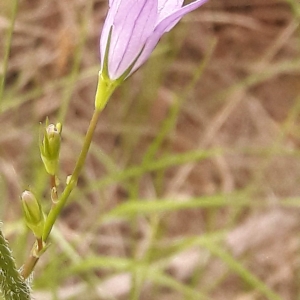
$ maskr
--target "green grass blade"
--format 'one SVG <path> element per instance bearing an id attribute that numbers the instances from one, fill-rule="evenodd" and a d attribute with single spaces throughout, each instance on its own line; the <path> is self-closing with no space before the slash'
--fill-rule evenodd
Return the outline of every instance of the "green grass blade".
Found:
<path id="1" fill-rule="evenodd" d="M 283 300 L 276 292 L 272 290 L 261 280 L 248 270 L 237 260 L 233 257 L 226 251 L 221 248 L 218 244 L 208 241 L 201 244 L 206 248 L 213 254 L 221 259 L 224 263 L 228 265 L 230 269 L 240 276 L 243 280 L 259 292 L 270 300 Z"/>
<path id="2" fill-rule="evenodd" d="M 4 55 L 2 75 L 0 81 L 0 112 L 2 109 L 2 103 L 4 90 L 6 77 L 6 72 L 7 74 L 9 56 L 12 42 L 12 39 L 15 22 L 19 4 L 19 0 L 14 0 L 12 3 L 12 14 L 10 20 L 10 24 L 7 35 L 7 39 L 5 44 Z"/>

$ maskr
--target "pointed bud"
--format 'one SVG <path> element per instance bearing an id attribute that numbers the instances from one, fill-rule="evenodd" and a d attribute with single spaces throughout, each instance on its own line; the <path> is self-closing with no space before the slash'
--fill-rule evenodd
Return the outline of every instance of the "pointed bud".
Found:
<path id="1" fill-rule="evenodd" d="M 44 131 L 44 135 L 43 139 L 40 140 L 40 151 L 42 160 L 44 164 L 46 170 L 50 175 L 54 175 L 57 173 L 59 158 L 60 149 L 61 141 L 61 136 L 62 126 L 60 123 L 47 125 L 47 121 L 46 123 L 46 127 Z"/>
<path id="2" fill-rule="evenodd" d="M 23 211 L 26 225 L 29 227 L 37 238 L 41 238 L 43 232 L 44 226 L 44 214 L 42 210 L 41 205 L 32 192 L 31 192 L 27 190 L 22 193 L 21 198 Z"/>

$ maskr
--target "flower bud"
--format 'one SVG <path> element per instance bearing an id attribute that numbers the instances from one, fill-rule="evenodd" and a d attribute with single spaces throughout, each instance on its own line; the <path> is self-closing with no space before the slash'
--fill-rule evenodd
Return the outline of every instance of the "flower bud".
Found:
<path id="1" fill-rule="evenodd" d="M 62 127 L 61 123 L 47 125 L 47 123 L 46 122 L 46 127 L 44 131 L 44 136 L 42 140 L 41 138 L 40 145 L 40 151 L 42 160 L 44 164 L 46 170 L 50 175 L 54 175 L 57 173 L 59 158 L 60 149 L 61 141 L 61 135 Z"/>
<path id="2" fill-rule="evenodd" d="M 44 226 L 44 220 L 45 220 L 43 211 L 39 202 L 36 198 L 33 193 L 27 190 L 22 193 L 21 198 L 23 211 L 26 225 L 29 227 L 37 238 L 41 238 L 43 232 Z"/>

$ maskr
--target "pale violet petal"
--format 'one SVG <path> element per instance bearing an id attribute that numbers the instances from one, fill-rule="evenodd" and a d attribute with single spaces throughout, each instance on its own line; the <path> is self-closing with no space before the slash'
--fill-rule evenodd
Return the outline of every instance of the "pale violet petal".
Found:
<path id="1" fill-rule="evenodd" d="M 208 1 L 209 0 L 198 0 L 184 6 L 181 8 L 175 11 L 174 11 L 163 19 L 162 19 L 160 23 L 164 23 L 160 25 L 158 22 L 156 28 L 161 25 L 161 29 L 164 25 L 162 25 L 168 23 L 168 25 L 169 26 L 165 27 L 164 32 L 167 32 L 171 30 L 180 20 L 184 15 L 196 9 Z M 175 21 L 170 21 L 172 19 Z M 177 15 L 177 19 L 176 17 Z"/>
<path id="2" fill-rule="evenodd" d="M 109 0 L 109 7 L 113 7 L 112 6 L 114 2 L 119 2 L 122 0 Z"/>
<path id="3" fill-rule="evenodd" d="M 108 37 L 109 37 L 109 33 L 113 24 L 114 20 L 115 17 L 120 5 L 120 2 L 123 0 L 110 0 L 109 5 L 110 7 L 107 14 L 103 27 L 100 39 L 100 49 L 101 63 L 103 68 L 103 65 L 104 57 L 107 45 Z"/>
<path id="4" fill-rule="evenodd" d="M 109 74 L 112 79 L 115 79 L 121 76 L 128 68 L 140 53 L 146 41 L 153 31 L 154 30 L 157 16 L 157 0 L 121 0 L 118 8 L 114 16 L 112 31 L 110 50 L 108 61 Z M 113 6 L 114 8 L 114 1 Z"/>
<path id="5" fill-rule="evenodd" d="M 163 34 L 173 28 L 180 20 L 184 15 L 196 9 L 209 0 L 198 0 L 183 7 L 174 12 L 170 15 L 164 19 L 156 26 L 154 31 L 147 41 L 143 52 L 136 63 L 131 73 L 132 73 L 140 67 L 149 57 L 159 41 Z"/>
<path id="6" fill-rule="evenodd" d="M 101 63 L 103 69 L 103 61 L 109 35 L 111 31 L 111 39 L 108 57 L 108 74 L 111 79 L 118 79 L 131 65 L 137 59 L 133 68 L 128 76 L 141 66 L 149 57 L 163 34 L 173 28 L 180 20 L 184 15 L 194 10 L 209 0 L 197 0 L 189 4 L 182 7 L 183 0 L 109 0 L 110 7 L 103 29 L 100 41 Z"/>
<path id="7" fill-rule="evenodd" d="M 158 18 L 157 23 L 158 23 L 163 19 L 172 13 L 172 12 L 177 10 L 182 7 L 184 0 L 158 0 Z"/>

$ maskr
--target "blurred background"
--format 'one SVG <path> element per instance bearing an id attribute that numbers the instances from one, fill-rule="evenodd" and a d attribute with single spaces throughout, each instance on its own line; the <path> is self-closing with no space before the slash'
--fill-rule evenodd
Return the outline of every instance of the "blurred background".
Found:
<path id="1" fill-rule="evenodd" d="M 210 0 L 207 4 L 185 17 L 175 29 L 164 37 L 148 62 L 118 89 L 101 115 L 91 150 L 77 188 L 56 224 L 51 237 L 51 246 L 39 261 L 34 274 L 33 287 L 34 299 L 85 299 L 178 300 L 182 299 L 291 300 L 300 299 L 300 241 L 299 237 L 300 211 L 299 113 L 300 109 L 300 4 L 298 0 Z M 7 77 L 1 102 L 0 129 L 0 219 L 4 222 L 3 231 L 10 244 L 19 267 L 29 254 L 34 239 L 23 222 L 19 196 L 24 189 L 31 188 L 42 201 L 45 211 L 50 210 L 49 180 L 41 162 L 38 145 L 40 124 L 48 116 L 51 122 L 63 122 L 60 178 L 62 191 L 67 177 L 72 171 L 92 114 L 99 67 L 99 37 L 106 13 L 108 1 L 100 0 L 12 0 L 0 2 L 0 58 L 1 74 Z"/>

